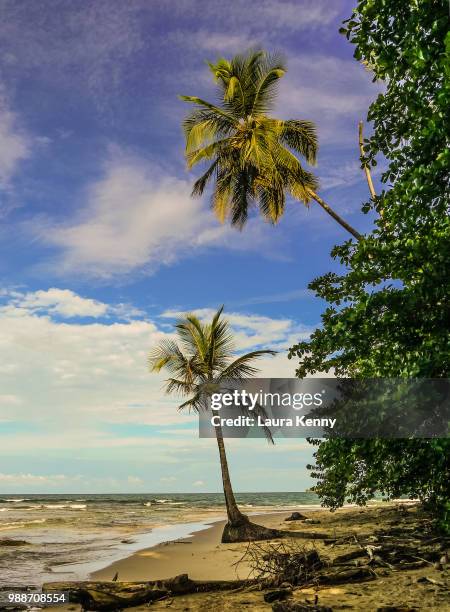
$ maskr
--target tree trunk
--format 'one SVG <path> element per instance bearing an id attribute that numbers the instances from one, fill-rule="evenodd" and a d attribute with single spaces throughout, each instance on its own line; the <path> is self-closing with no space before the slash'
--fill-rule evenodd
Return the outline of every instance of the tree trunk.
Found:
<path id="1" fill-rule="evenodd" d="M 355 229 L 350 225 L 331 208 L 320 196 L 313 191 L 309 191 L 311 196 L 330 216 L 334 219 L 345 229 L 358 240 L 358 241 L 362 239 L 362 235 Z"/>
<path id="2" fill-rule="evenodd" d="M 265 540 L 280 537 L 281 532 L 275 529 L 270 529 L 260 525 L 250 522 L 247 516 L 241 513 L 237 505 L 232 488 L 231 483 L 221 425 L 216 425 L 215 431 L 219 452 L 223 486 L 227 512 L 228 521 L 224 528 L 221 539 L 222 543 L 227 543 L 240 542 L 254 540 Z M 213 415 L 218 416 L 220 412 L 212 410 Z"/>
<path id="3" fill-rule="evenodd" d="M 227 459 L 221 425 L 216 425 L 215 430 L 216 438 L 218 446 L 221 469 L 223 487 L 228 519 L 229 524 L 239 524 L 249 520 L 246 516 L 241 513 L 237 505 L 232 488 Z M 219 412 L 212 410 L 214 416 L 219 416 Z"/>
<path id="4" fill-rule="evenodd" d="M 369 191 L 373 200 L 376 198 L 376 194 L 373 183 L 370 170 L 368 166 L 364 164 L 365 159 L 364 145 L 363 132 L 363 123 L 361 120 L 359 123 L 359 138 L 360 158 L 361 162 L 364 166 L 364 170 L 366 175 Z"/>

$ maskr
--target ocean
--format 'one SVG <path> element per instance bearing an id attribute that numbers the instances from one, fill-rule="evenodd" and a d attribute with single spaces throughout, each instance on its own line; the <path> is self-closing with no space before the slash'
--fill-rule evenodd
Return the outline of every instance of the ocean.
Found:
<path id="1" fill-rule="evenodd" d="M 211 522 L 226 518 L 223 494 L 153 494 L 120 494 L 4 495 L 0 494 L 0 586 L 40 586 L 47 581 L 80 580 L 88 578 L 89 573 L 102 568 L 119 559 L 127 556 L 138 550 L 166 541 L 185 537 L 204 528 Z M 286 493 L 237 493 L 236 498 L 242 510 L 249 515 L 262 512 L 316 508 L 320 505 L 318 497 L 310 492 Z M 6 546 L 1 544 L 4 539 L 24 540 L 28 544 L 21 546 Z"/>

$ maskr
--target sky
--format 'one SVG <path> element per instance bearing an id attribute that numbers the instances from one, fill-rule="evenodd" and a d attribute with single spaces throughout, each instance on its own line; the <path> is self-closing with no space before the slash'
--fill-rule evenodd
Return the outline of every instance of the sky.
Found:
<path id="1" fill-rule="evenodd" d="M 364 67 L 352 58 L 353 48 L 338 31 L 342 21 L 351 15 L 352 2 L 345 0 L 262 0 L 256 5 L 244 0 L 131 0 L 125 3 L 118 0 L 2 0 L 0 7 L 0 492 L 219 492 L 220 476 L 214 440 L 198 440 L 195 417 L 176 412 L 176 399 L 163 395 L 163 376 L 149 374 L 146 361 L 150 348 L 171 334 L 174 320 L 188 310 L 207 318 L 222 303 L 235 333 L 237 352 L 274 347 L 279 354 L 260 362 L 261 376 L 293 377 L 296 364 L 286 358 L 287 348 L 307 336 L 319 325 L 324 304 L 306 288 L 312 278 L 340 267 L 329 255 L 332 246 L 349 238 L 319 207 L 290 202 L 280 224 L 270 227 L 255 212 L 243 232 L 219 224 L 209 209 L 208 198 L 192 199 L 189 193 L 197 172 L 187 172 L 181 123 L 189 108 L 176 97 L 180 94 L 214 99 L 215 89 L 206 62 L 255 48 L 284 52 L 289 69 L 282 80 L 274 115 L 284 118 L 305 119 L 316 122 L 320 148 L 317 168 L 321 196 L 362 233 L 373 223 L 359 208 L 370 197 L 359 163 L 357 125 L 380 90 Z M 305 467 L 311 460 L 311 449 L 305 440 L 278 441 L 273 448 L 261 440 L 230 440 L 228 445 L 231 474 L 236 491 L 301 491 L 313 484 Z"/>

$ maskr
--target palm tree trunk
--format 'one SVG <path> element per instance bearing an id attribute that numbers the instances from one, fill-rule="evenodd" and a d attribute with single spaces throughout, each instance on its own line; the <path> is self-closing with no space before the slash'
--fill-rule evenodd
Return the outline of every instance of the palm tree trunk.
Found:
<path id="1" fill-rule="evenodd" d="M 228 518 L 228 522 L 232 525 L 238 525 L 248 520 L 246 516 L 241 513 L 237 505 L 232 488 L 227 459 L 221 426 L 217 425 L 215 428 L 216 439 L 218 445 L 221 469 L 223 488 Z M 213 415 L 218 416 L 219 412 L 213 410 Z"/>
<path id="2" fill-rule="evenodd" d="M 283 535 L 279 530 L 268 528 L 251 522 L 248 517 L 240 512 L 235 499 L 231 484 L 222 430 L 221 425 L 215 425 L 215 431 L 219 452 L 223 486 L 224 493 L 225 497 L 228 521 L 224 528 L 221 539 L 222 543 L 226 543 L 241 542 L 253 540 L 266 540 L 279 537 Z M 214 416 L 218 416 L 220 412 L 213 410 L 212 412 Z"/>
<path id="3" fill-rule="evenodd" d="M 311 196 L 330 216 L 334 219 L 345 229 L 358 240 L 358 241 L 362 239 L 362 235 L 355 229 L 350 225 L 331 208 L 320 196 L 313 191 L 309 191 Z"/>

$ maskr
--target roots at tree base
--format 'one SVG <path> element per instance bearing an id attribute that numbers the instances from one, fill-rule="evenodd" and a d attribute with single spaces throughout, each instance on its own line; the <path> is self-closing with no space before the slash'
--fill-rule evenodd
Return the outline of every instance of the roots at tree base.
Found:
<path id="1" fill-rule="evenodd" d="M 252 540 L 267 540 L 284 536 L 283 532 L 276 529 L 269 528 L 250 522 L 248 518 L 243 515 L 239 522 L 227 523 L 224 528 L 221 541 L 223 543 L 231 543 L 242 542 Z"/>

